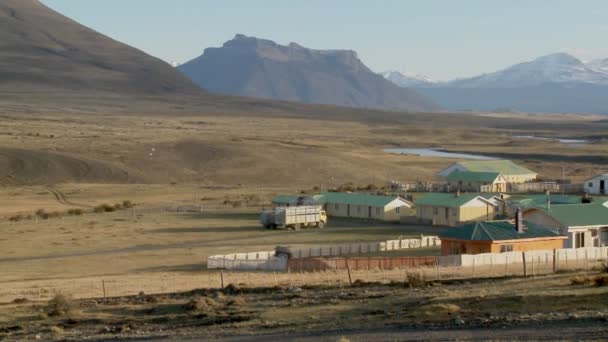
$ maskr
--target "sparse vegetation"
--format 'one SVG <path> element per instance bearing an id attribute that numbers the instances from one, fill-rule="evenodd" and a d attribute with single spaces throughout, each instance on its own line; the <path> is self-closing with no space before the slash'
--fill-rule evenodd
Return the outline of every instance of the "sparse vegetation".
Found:
<path id="1" fill-rule="evenodd" d="M 70 315 L 76 313 L 76 307 L 73 301 L 68 297 L 62 294 L 57 294 L 50 300 L 44 308 L 44 313 L 50 317 L 60 317 Z"/>

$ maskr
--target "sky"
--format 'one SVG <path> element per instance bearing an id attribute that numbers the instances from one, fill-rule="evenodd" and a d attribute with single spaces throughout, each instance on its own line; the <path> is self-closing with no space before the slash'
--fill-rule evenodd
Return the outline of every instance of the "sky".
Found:
<path id="1" fill-rule="evenodd" d="M 41 0 L 44 4 L 81 23 L 111 37 L 169 62 L 185 62 L 201 55 L 206 47 L 218 47 L 238 33 L 273 40 L 281 44 L 293 42 L 313 49 L 346 49 L 356 51 L 362 61 L 374 71 L 396 70 L 414 72 L 440 80 L 467 77 L 494 71 L 547 54 L 566 51 L 584 60 L 608 57 L 608 0 L 461 0 L 457 1 L 441 0 L 206 0 Z"/>

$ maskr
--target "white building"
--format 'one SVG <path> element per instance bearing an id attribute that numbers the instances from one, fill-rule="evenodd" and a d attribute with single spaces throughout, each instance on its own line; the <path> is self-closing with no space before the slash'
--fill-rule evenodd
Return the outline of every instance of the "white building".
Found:
<path id="1" fill-rule="evenodd" d="M 608 173 L 604 173 L 592 178 L 585 181 L 584 188 L 586 193 L 600 195 L 604 195 L 608 194 Z"/>

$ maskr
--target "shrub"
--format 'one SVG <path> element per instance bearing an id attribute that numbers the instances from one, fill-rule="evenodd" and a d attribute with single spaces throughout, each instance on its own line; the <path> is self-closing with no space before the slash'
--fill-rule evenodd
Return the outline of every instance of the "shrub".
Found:
<path id="1" fill-rule="evenodd" d="M 62 294 L 57 294 L 49 301 L 44 309 L 44 311 L 48 316 L 53 317 L 63 316 L 71 314 L 75 312 L 75 307 L 71 300 L 66 296 Z"/>
<path id="2" fill-rule="evenodd" d="M 116 211 L 116 208 L 114 206 L 106 204 L 103 204 L 99 205 L 94 208 L 94 212 L 97 213 L 112 212 Z"/>
<path id="3" fill-rule="evenodd" d="M 122 203 L 122 205 L 123 207 L 128 209 L 129 208 L 133 208 L 135 205 L 129 200 L 124 200 Z"/>
<path id="4" fill-rule="evenodd" d="M 587 277 L 580 276 L 576 276 L 576 277 L 570 279 L 571 286 L 572 285 L 585 285 L 590 283 L 591 281 L 591 279 Z"/>
<path id="5" fill-rule="evenodd" d="M 68 215 L 73 216 L 79 216 L 83 214 L 83 210 L 81 209 L 70 209 L 67 211 Z"/>
<path id="6" fill-rule="evenodd" d="M 225 305 L 230 306 L 235 306 L 239 307 L 246 306 L 247 304 L 247 303 L 242 297 L 238 297 L 236 298 L 231 300 Z"/>
<path id="7" fill-rule="evenodd" d="M 119 210 L 123 209 L 123 207 L 121 203 L 118 203 L 114 205 L 114 209 Z"/>
<path id="8" fill-rule="evenodd" d="M 101 213 L 105 212 L 105 210 L 103 206 L 101 205 L 94 207 L 93 211 L 96 213 Z"/>
<path id="9" fill-rule="evenodd" d="M 607 286 L 608 284 L 608 276 L 604 275 L 598 275 L 600 276 L 596 276 L 593 280 L 593 284 L 596 286 Z"/>
<path id="10" fill-rule="evenodd" d="M 22 220 L 25 218 L 21 215 L 19 214 L 17 215 L 16 215 L 9 217 L 9 221 L 13 222 L 17 222 Z"/>
<path id="11" fill-rule="evenodd" d="M 232 202 L 232 206 L 233 208 L 237 208 L 242 206 L 242 203 L 239 199 L 238 201 L 234 201 Z"/>
<path id="12" fill-rule="evenodd" d="M 421 288 L 426 287 L 427 283 L 427 282 L 423 273 L 407 273 L 408 285 L 409 283 L 410 288 Z"/>

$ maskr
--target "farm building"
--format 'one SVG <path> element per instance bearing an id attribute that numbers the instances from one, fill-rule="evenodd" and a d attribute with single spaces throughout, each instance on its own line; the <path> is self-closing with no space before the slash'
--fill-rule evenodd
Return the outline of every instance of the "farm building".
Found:
<path id="1" fill-rule="evenodd" d="M 323 196 L 325 200 L 325 206 L 328 216 L 339 217 L 366 218 L 387 221 L 399 221 L 401 216 L 408 209 L 413 207 L 412 203 L 398 196 L 384 196 L 359 193 L 324 193 Z"/>
<path id="2" fill-rule="evenodd" d="M 443 177 L 447 177 L 454 172 L 466 172 L 497 173 L 503 176 L 508 183 L 524 183 L 533 181 L 536 179 L 538 174 L 524 167 L 518 165 L 508 160 L 485 160 L 483 161 L 463 161 L 455 163 L 440 172 L 439 175 Z"/>
<path id="3" fill-rule="evenodd" d="M 476 194 L 461 194 L 458 191 L 456 194 L 442 193 L 431 193 L 424 196 L 416 201 L 416 216 L 420 221 L 441 226 L 457 226 L 467 222 L 495 220 L 497 213 L 497 207 L 489 200 Z"/>
<path id="4" fill-rule="evenodd" d="M 608 195 L 608 173 L 604 173 L 593 178 L 586 180 L 584 184 L 584 191 L 589 194 L 602 195 Z"/>
<path id="5" fill-rule="evenodd" d="M 451 172 L 446 178 L 450 189 L 458 189 L 462 191 L 483 192 L 499 193 L 507 191 L 507 180 L 500 173 L 492 172 L 477 172 L 463 171 L 461 172 Z"/>
<path id="6" fill-rule="evenodd" d="M 503 221 L 476 222 L 467 224 L 458 228 L 450 229 L 439 235 L 441 241 L 442 251 L 442 255 L 474 254 L 489 253 L 499 253 L 517 251 L 546 250 L 558 249 L 562 248 L 567 237 L 559 234 L 559 233 L 543 226 L 530 222 L 522 221 L 522 226 L 507 220 Z"/>
<path id="7" fill-rule="evenodd" d="M 399 221 L 401 216 L 405 214 L 407 210 L 413 207 L 412 203 L 398 196 L 389 196 L 375 195 L 364 193 L 348 193 L 329 192 L 316 195 L 285 195 L 275 196 L 272 201 L 274 207 L 306 205 L 322 205 L 330 217 L 340 217 L 363 218 L 387 221 Z"/>
<path id="8" fill-rule="evenodd" d="M 552 205 L 549 207 L 537 207 L 526 209 L 523 214 L 525 220 L 546 226 L 553 229 L 557 229 L 561 234 L 567 235 L 566 248 L 572 248 L 595 247 L 608 246 L 608 204 L 595 203 L 597 204 L 586 204 Z"/>

